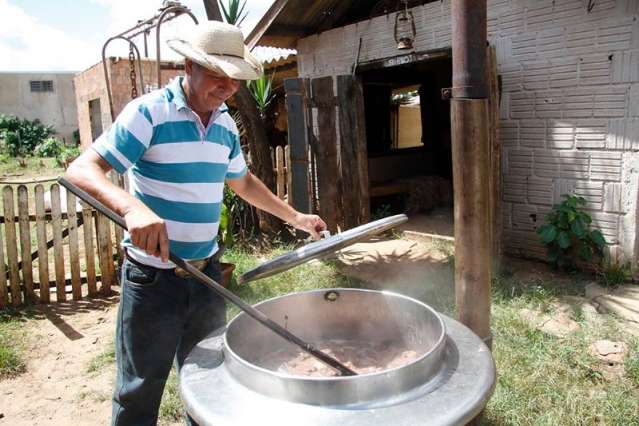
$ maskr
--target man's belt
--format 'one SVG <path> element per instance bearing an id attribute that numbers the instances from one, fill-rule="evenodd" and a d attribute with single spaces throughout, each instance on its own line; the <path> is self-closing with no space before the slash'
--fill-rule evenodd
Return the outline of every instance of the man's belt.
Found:
<path id="1" fill-rule="evenodd" d="M 185 261 L 192 266 L 201 271 L 207 266 L 213 257 L 214 256 L 204 259 Z M 189 272 L 184 269 L 180 267 L 175 267 L 173 270 L 175 275 L 181 278 L 185 278 L 189 276 Z"/>
<path id="2" fill-rule="evenodd" d="M 211 260 L 217 260 L 217 253 L 207 258 L 195 260 L 191 260 L 185 261 L 197 269 L 201 271 L 208 265 Z M 171 269 L 163 269 L 161 270 L 172 271 L 177 277 L 184 278 L 190 276 L 189 272 L 184 269 L 180 267 L 176 267 Z M 127 259 L 132 263 L 138 266 L 145 268 L 154 267 L 149 265 L 146 265 L 132 258 L 125 249 L 125 255 Z M 160 267 L 155 269 L 161 269 Z"/>

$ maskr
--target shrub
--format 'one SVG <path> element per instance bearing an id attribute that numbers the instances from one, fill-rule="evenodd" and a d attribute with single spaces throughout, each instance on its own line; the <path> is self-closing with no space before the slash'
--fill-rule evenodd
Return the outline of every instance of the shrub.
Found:
<path id="1" fill-rule="evenodd" d="M 546 217 L 547 222 L 539 228 L 537 232 L 548 251 L 548 259 L 555 267 L 572 271 L 575 267 L 575 261 L 579 259 L 586 262 L 601 261 L 606 243 L 605 238 L 599 230 L 590 230 L 591 216 L 583 210 L 586 200 L 582 197 L 564 194 L 565 199 L 562 203 L 554 205 L 552 210 Z"/>
<path id="2" fill-rule="evenodd" d="M 68 146 L 63 144 L 61 152 L 56 156 L 56 160 L 58 164 L 66 168 L 70 162 L 80 155 L 81 152 L 79 146 Z"/>
<path id="3" fill-rule="evenodd" d="M 47 138 L 41 143 L 37 145 L 34 152 L 36 156 L 41 157 L 57 157 L 65 149 L 64 142 L 59 140 L 55 138 Z"/>
<path id="4" fill-rule="evenodd" d="M 615 287 L 620 285 L 629 280 L 632 276 L 631 268 L 629 263 L 621 263 L 608 260 L 598 269 L 599 280 L 605 287 Z"/>
<path id="5" fill-rule="evenodd" d="M 38 120 L 33 120 L 21 119 L 15 116 L 0 114 L 0 139 L 4 139 L 4 148 L 9 155 L 14 156 L 24 156 L 31 155 L 34 151 L 36 146 L 54 133 L 54 127 L 44 125 Z"/>

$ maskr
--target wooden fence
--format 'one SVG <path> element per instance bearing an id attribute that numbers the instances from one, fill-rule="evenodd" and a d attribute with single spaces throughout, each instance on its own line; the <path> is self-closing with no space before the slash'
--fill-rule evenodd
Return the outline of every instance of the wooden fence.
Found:
<path id="1" fill-rule="evenodd" d="M 61 302 L 99 295 L 111 294 L 111 286 L 117 284 L 116 265 L 124 258 L 120 244 L 124 232 L 103 215 L 97 212 L 55 183 L 35 182 L 37 183 L 4 184 L 1 189 L 1 201 L 3 214 L 0 218 L 0 309 L 9 306 L 17 307 L 28 304 Z M 288 147 L 278 147 L 272 150 L 274 169 L 276 176 L 276 192 L 279 199 L 287 200 L 291 185 L 290 158 Z M 113 181 L 123 187 L 123 181 L 114 177 Z"/>
<path id="2" fill-rule="evenodd" d="M 290 151 L 288 146 L 284 147 L 279 146 L 271 150 L 272 159 L 274 166 L 274 170 L 276 177 L 276 193 L 279 198 L 283 200 L 288 200 L 289 189 L 291 186 L 291 175 L 289 166 L 291 162 L 290 157 Z"/>
<path id="3" fill-rule="evenodd" d="M 111 286 L 116 284 L 116 262 L 123 258 L 119 243 L 124 232 L 110 223 L 109 219 L 82 203 L 77 203 L 75 195 L 66 192 L 56 183 L 50 184 L 37 183 L 16 185 L 5 184 L 2 188 L 3 215 L 0 219 L 0 309 L 9 305 L 17 307 L 25 304 L 63 302 L 69 298 L 76 300 L 97 295 L 107 295 L 111 293 Z M 51 195 L 45 198 L 45 190 Z"/>

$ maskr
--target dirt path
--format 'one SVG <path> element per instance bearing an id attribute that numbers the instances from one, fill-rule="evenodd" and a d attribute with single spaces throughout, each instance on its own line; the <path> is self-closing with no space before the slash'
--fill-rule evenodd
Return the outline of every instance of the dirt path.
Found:
<path id="1" fill-rule="evenodd" d="M 27 371 L 17 378 L 0 381 L 0 425 L 106 425 L 110 418 L 112 385 L 114 377 L 113 363 L 107 363 L 98 371 L 91 373 L 87 371 L 91 361 L 112 347 L 117 309 L 117 295 L 110 298 L 60 304 L 37 308 L 36 319 L 28 319 L 25 323 L 27 333 L 26 352 Z"/>

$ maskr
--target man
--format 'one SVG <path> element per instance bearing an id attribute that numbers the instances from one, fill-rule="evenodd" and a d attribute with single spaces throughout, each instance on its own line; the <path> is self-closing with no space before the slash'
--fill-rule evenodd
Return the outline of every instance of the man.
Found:
<path id="1" fill-rule="evenodd" d="M 117 382 L 114 394 L 112 423 L 118 425 L 155 425 L 162 392 L 175 357 L 179 369 L 190 350 L 205 336 L 225 324 L 225 304 L 221 298 L 168 261 L 168 250 L 187 260 L 218 282 L 220 277 L 216 240 L 224 182 L 244 200 L 319 238 L 317 233 L 327 227 L 318 216 L 299 213 L 274 195 L 248 171 L 240 148 L 237 129 L 224 104 L 237 90 L 242 80 L 256 79 L 261 75 L 262 67 L 246 48 L 240 31 L 236 27 L 218 22 L 208 22 L 199 26 L 189 40 L 175 39 L 169 41 L 169 46 L 185 57 L 185 76 L 175 79 L 164 88 L 143 96 L 127 104 L 107 133 L 103 135 L 69 167 L 66 177 L 124 217 L 129 231 L 123 242 L 126 252 L 122 273 L 122 289 L 116 331 Z M 105 175 L 112 168 L 121 174 L 130 169 L 130 194 L 112 184 Z"/>

